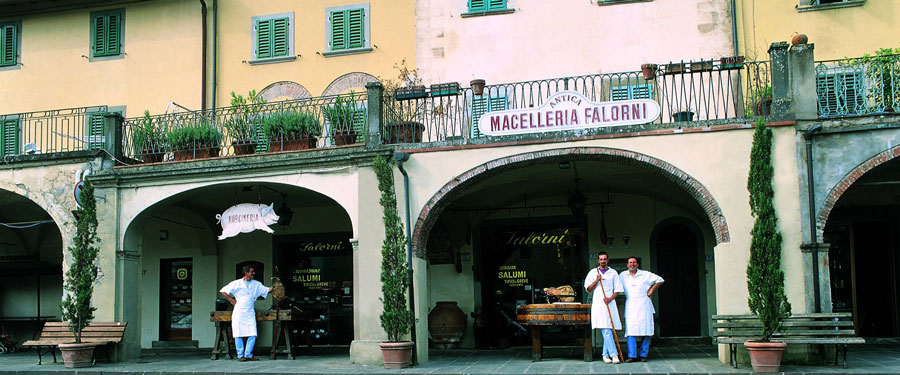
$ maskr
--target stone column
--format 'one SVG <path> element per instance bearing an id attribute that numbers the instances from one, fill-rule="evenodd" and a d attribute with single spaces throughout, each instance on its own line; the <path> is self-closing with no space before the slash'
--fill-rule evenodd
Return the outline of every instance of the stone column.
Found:
<path id="1" fill-rule="evenodd" d="M 140 357 L 141 347 L 141 331 L 139 290 L 140 266 L 140 251 L 118 250 L 116 254 L 116 302 L 117 306 L 115 320 L 127 323 L 123 340 L 117 347 L 116 354 L 116 360 L 120 361 L 126 359 Z"/>
<path id="2" fill-rule="evenodd" d="M 776 121 L 785 121 L 794 119 L 791 86 L 791 81 L 787 50 L 789 45 L 785 42 L 777 42 L 771 44 L 768 52 L 770 56 L 771 82 L 772 93 L 771 120 Z"/>
<path id="3" fill-rule="evenodd" d="M 371 82 L 366 84 L 367 94 L 367 128 L 366 147 L 371 148 L 379 146 L 383 143 L 381 134 L 383 113 L 383 96 L 384 86 L 379 82 Z"/>
<path id="4" fill-rule="evenodd" d="M 793 109 L 795 120 L 817 120 L 817 108 L 818 98 L 816 92 L 816 75 L 814 59 L 814 44 L 801 44 L 796 46 L 792 46 L 788 55 L 791 97 L 793 102 Z"/>
<path id="5" fill-rule="evenodd" d="M 818 281 L 819 301 L 820 311 L 824 313 L 832 312 L 832 304 L 830 284 L 829 252 L 830 244 L 824 243 L 805 243 L 800 246 L 803 253 L 803 266 L 806 289 L 806 306 L 809 306 L 807 312 L 814 312 L 815 300 L 815 293 L 816 281 Z M 814 280 L 813 263 L 814 258 L 817 262 L 818 280 Z"/>

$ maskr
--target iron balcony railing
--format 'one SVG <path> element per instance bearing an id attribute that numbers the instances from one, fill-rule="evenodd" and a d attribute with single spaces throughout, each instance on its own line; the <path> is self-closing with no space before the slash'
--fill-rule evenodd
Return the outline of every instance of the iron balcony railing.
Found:
<path id="1" fill-rule="evenodd" d="M 881 54 L 874 56 L 866 56 L 858 58 L 847 58 L 840 60 L 816 61 L 816 89 L 818 104 L 818 113 L 820 117 L 849 116 L 895 112 L 900 110 L 900 54 Z"/>
<path id="2" fill-rule="evenodd" d="M 656 123 L 663 124 L 697 121 L 729 120 L 769 115 L 771 101 L 770 62 L 744 62 L 743 58 L 724 58 L 719 60 L 693 61 L 664 64 L 646 64 L 646 70 L 629 72 L 599 74 L 511 83 L 486 86 L 479 95 L 472 87 L 460 88 L 456 84 L 433 85 L 429 91 L 409 88 L 385 93 L 382 132 L 386 143 L 410 143 L 482 138 L 477 122 L 484 113 L 501 110 L 530 108 L 540 106 L 551 96 L 561 91 L 572 90 L 580 93 L 592 101 L 609 101 L 648 98 L 658 102 L 662 112 Z"/>
<path id="3" fill-rule="evenodd" d="M 104 148 L 105 143 L 104 122 L 104 116 L 108 111 L 107 105 L 86 107 L 49 110 L 14 114 L 0 115 L 0 156 L 4 157 L 28 154 L 40 154 L 79 151 Z"/>
<path id="4" fill-rule="evenodd" d="M 367 94 L 354 94 L 308 98 L 285 101 L 241 105 L 200 111 L 189 111 L 152 116 L 146 113 L 141 117 L 129 118 L 124 121 L 123 138 L 125 156 L 145 162 L 157 162 L 306 149 L 364 143 L 366 139 L 366 122 Z"/>

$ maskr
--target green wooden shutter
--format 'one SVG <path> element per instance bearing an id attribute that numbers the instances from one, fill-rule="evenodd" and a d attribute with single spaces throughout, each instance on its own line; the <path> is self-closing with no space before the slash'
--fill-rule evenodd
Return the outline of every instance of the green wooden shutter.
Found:
<path id="1" fill-rule="evenodd" d="M 353 111 L 352 118 L 352 128 L 356 131 L 358 135 L 356 141 L 358 143 L 362 143 L 366 141 L 367 128 L 366 127 L 366 109 L 358 109 Z"/>
<path id="2" fill-rule="evenodd" d="M 488 4 L 487 5 L 487 10 L 495 10 L 506 9 L 507 5 L 506 4 L 506 0 L 487 0 Z"/>
<path id="3" fill-rule="evenodd" d="M 121 48 L 121 14 L 107 14 L 95 15 L 92 20 L 92 46 L 95 57 L 112 56 L 120 54 Z"/>
<path id="4" fill-rule="evenodd" d="M 89 120 L 86 141 L 89 150 L 96 150 L 103 149 L 105 145 L 105 113 L 93 113 L 89 115 Z"/>
<path id="5" fill-rule="evenodd" d="M 637 99 L 650 99 L 652 96 L 652 86 L 649 84 L 639 84 L 637 85 L 633 85 L 613 87 L 611 89 L 610 97 L 612 101 Z"/>
<path id="6" fill-rule="evenodd" d="M 273 20 L 262 20 L 257 23 L 256 57 L 259 58 L 267 58 L 272 57 L 272 51 L 271 47 L 272 41 L 272 26 Z"/>
<path id="7" fill-rule="evenodd" d="M 15 25 L 6 25 L 4 26 L 0 26 L 0 66 L 11 66 L 17 64 L 17 29 Z"/>
<path id="8" fill-rule="evenodd" d="M 8 118 L 0 119 L 0 156 L 11 156 L 20 154 L 19 148 L 20 144 L 19 139 L 19 133 L 18 118 L 12 117 L 14 118 Z"/>
<path id="9" fill-rule="evenodd" d="M 468 6 L 469 12 L 481 12 L 487 10 L 486 5 L 486 1 L 488 0 L 468 0 Z"/>
<path id="10" fill-rule="evenodd" d="M 348 19 L 347 28 L 347 48 L 361 48 L 365 46 L 364 24 L 365 18 L 364 9 L 347 10 L 347 21 Z"/>
<path id="11" fill-rule="evenodd" d="M 481 116 L 488 112 L 495 111 L 506 110 L 508 106 L 507 99 L 505 96 L 500 96 L 496 97 L 490 97 L 489 101 L 487 97 L 473 98 L 472 105 L 472 126 L 470 130 L 470 138 L 477 138 L 483 136 L 478 127 L 478 122 Z"/>
<path id="12" fill-rule="evenodd" d="M 286 56 L 289 50 L 289 37 L 288 33 L 289 27 L 289 18 L 278 18 L 272 20 L 271 57 Z"/>
<path id="13" fill-rule="evenodd" d="M 864 81 L 858 72 L 852 72 L 848 73 L 819 74 L 816 78 L 819 113 L 819 115 L 833 115 L 861 113 L 865 111 L 865 100 L 862 94 L 865 92 Z"/>
<path id="14" fill-rule="evenodd" d="M 254 153 L 265 153 L 269 151 L 269 139 L 266 135 L 260 120 L 255 120 L 252 126 L 253 137 L 255 142 L 255 149 Z"/>
<path id="15" fill-rule="evenodd" d="M 346 49 L 348 48 L 346 43 L 347 37 L 347 13 L 343 11 L 331 12 L 331 50 L 333 51 Z"/>

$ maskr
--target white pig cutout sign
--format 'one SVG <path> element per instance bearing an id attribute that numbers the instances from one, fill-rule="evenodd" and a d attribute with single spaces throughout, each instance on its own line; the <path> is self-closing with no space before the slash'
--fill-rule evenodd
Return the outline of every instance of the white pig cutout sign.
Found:
<path id="1" fill-rule="evenodd" d="M 240 233 L 248 233 L 258 229 L 271 233 L 275 232 L 268 226 L 276 223 L 279 219 L 274 210 L 274 203 L 269 205 L 259 204 L 245 203 L 233 206 L 225 210 L 223 214 L 215 216 L 222 227 L 222 233 L 217 239 L 222 240 L 234 236 Z"/>

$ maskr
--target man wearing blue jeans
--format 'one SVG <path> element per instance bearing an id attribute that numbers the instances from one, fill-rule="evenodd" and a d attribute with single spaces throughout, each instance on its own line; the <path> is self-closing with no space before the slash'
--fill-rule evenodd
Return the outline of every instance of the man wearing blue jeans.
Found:
<path id="1" fill-rule="evenodd" d="M 609 260 L 607 252 L 600 252 L 598 256 L 598 267 L 590 271 L 584 280 L 585 289 L 592 293 L 591 316 L 591 323 L 592 329 L 600 329 L 603 337 L 603 349 L 602 358 L 605 363 L 617 364 L 620 362 L 613 329 L 622 329 L 615 298 L 623 291 L 617 271 L 607 266 Z"/>
<path id="2" fill-rule="evenodd" d="M 219 291 L 234 307 L 232 314 L 232 330 L 239 362 L 258 360 L 252 354 L 257 335 L 254 304 L 257 298 L 261 297 L 265 298 L 272 289 L 253 279 L 255 275 L 254 267 L 244 266 L 242 270 L 244 275 L 242 278 L 232 281 Z M 246 337 L 246 345 L 243 341 Z"/>
<path id="3" fill-rule="evenodd" d="M 650 272 L 638 269 L 640 263 L 636 257 L 629 257 L 627 263 L 628 271 L 620 275 L 623 288 L 627 298 L 625 308 L 627 345 L 628 349 L 628 357 L 624 362 L 646 362 L 649 351 L 651 338 L 654 333 L 654 324 L 653 315 L 655 311 L 650 298 L 657 288 L 664 282 L 663 278 Z M 643 337 L 639 353 L 637 349 L 636 336 Z"/>

